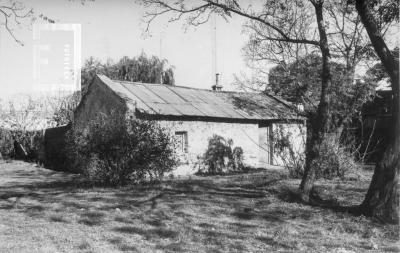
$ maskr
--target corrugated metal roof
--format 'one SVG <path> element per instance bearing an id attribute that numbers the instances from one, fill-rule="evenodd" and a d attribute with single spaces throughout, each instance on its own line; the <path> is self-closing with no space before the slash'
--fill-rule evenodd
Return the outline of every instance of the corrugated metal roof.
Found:
<path id="1" fill-rule="evenodd" d="M 272 96 L 259 93 L 231 92 L 217 92 L 209 90 L 197 89 L 187 87 L 163 85 L 159 84 L 148 84 L 111 80 L 105 76 L 99 75 L 99 79 L 123 99 L 129 103 L 134 104 L 136 109 L 143 113 L 153 115 L 202 117 L 225 118 L 247 120 L 268 120 L 291 119 L 302 119 L 291 106 L 285 102 Z"/>

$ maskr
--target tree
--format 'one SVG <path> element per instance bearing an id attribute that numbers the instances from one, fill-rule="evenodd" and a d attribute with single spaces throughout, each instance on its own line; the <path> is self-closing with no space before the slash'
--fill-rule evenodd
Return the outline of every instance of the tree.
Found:
<path id="1" fill-rule="evenodd" d="M 244 50 L 248 66 L 252 69 L 252 76 L 250 80 L 236 79 L 239 84 L 247 87 L 247 81 L 258 83 L 258 87 L 266 86 L 267 92 L 278 93 L 286 99 L 297 104 L 302 104 L 305 108 L 310 123 L 315 116 L 321 90 L 321 79 L 319 74 L 321 70 L 322 63 L 319 51 L 308 45 L 295 45 L 269 40 L 269 31 L 255 22 L 251 22 L 245 25 L 245 31 L 249 33 L 250 39 Z M 355 114 L 359 113 L 358 109 L 367 98 L 372 87 L 368 87 L 362 82 L 354 82 L 355 76 L 355 68 L 359 63 L 368 61 L 375 55 L 366 33 L 362 28 L 362 23 L 353 6 L 348 4 L 346 0 L 337 1 L 325 1 L 323 10 L 326 17 L 326 24 L 328 43 L 332 58 L 331 67 L 333 81 L 332 88 L 328 92 L 332 97 L 330 102 L 332 118 L 327 136 L 331 144 L 339 145 L 339 141 L 350 137 L 345 129 Z M 298 34 L 306 34 L 310 39 L 314 33 L 309 33 L 315 25 L 313 18 L 308 16 L 306 11 L 292 11 L 285 6 L 285 12 L 289 10 L 295 21 L 294 28 Z M 276 63 L 276 67 L 268 71 L 270 63 Z M 308 132 L 312 133 L 312 124 L 308 124 Z"/>
<path id="2" fill-rule="evenodd" d="M 305 109 L 306 115 L 315 114 L 317 107 L 321 86 L 321 78 L 319 74 L 321 71 L 321 57 L 316 54 L 310 54 L 294 62 L 287 64 L 281 64 L 274 67 L 269 72 L 268 86 L 266 86 L 266 92 L 275 94 L 280 96 L 286 100 L 295 104 L 301 104 Z M 331 62 L 332 78 L 332 99 L 331 103 L 333 118 L 333 128 L 339 128 L 347 123 L 353 116 L 359 112 L 363 103 L 368 100 L 371 93 L 373 93 L 374 84 L 369 82 L 360 82 L 348 81 L 347 65 L 336 62 Z"/>
<path id="3" fill-rule="evenodd" d="M 360 117 L 363 104 L 371 99 L 374 93 L 375 83 L 349 80 L 349 73 L 346 64 L 335 62 L 331 63 L 332 78 L 331 101 L 330 144 L 345 147 L 347 151 L 352 152 L 356 151 L 355 143 L 353 143 L 354 137 L 348 130 L 354 124 L 354 120 Z M 310 54 L 292 63 L 286 64 L 281 63 L 269 71 L 269 79 L 266 88 L 266 92 L 278 95 L 290 102 L 303 107 L 305 116 L 311 119 L 315 116 L 321 88 L 321 78 L 319 74 L 321 71 L 321 57 L 316 54 Z M 308 125 L 307 128 L 309 133 L 312 126 Z M 333 152 L 332 156 L 336 156 Z"/>
<path id="4" fill-rule="evenodd" d="M 375 168 L 374 173 L 369 189 L 363 202 L 360 206 L 360 211 L 367 216 L 372 216 L 384 222 L 399 223 L 399 173 L 400 167 L 399 163 L 400 155 L 400 123 L 399 110 L 400 106 L 399 97 L 399 61 L 395 59 L 385 42 L 373 11 L 375 1 L 370 1 L 356 0 L 356 7 L 373 46 L 386 72 L 390 78 L 393 96 L 392 119 L 392 124 L 390 134 L 390 142 L 385 149 L 380 160 Z M 390 21 L 399 19 L 399 3 L 396 1 L 393 8 L 387 8 L 387 5 L 383 5 L 383 10 L 379 16 L 384 17 Z M 388 1 L 390 6 L 391 1 Z"/>
<path id="5" fill-rule="evenodd" d="M 149 25 L 157 16 L 167 13 L 176 14 L 169 20 L 172 21 L 180 20 L 183 15 L 188 15 L 187 22 L 192 25 L 199 25 L 207 22 L 210 16 L 215 13 L 227 19 L 233 14 L 241 16 L 259 25 L 263 30 L 267 31 L 266 40 L 274 42 L 277 48 L 283 50 L 292 50 L 292 47 L 298 48 L 302 46 L 306 50 L 308 46 L 319 51 L 322 59 L 321 80 L 321 91 L 316 116 L 312 121 L 313 126 L 311 136 L 307 144 L 307 153 L 305 171 L 304 177 L 300 186 L 302 199 L 309 202 L 309 195 L 315 179 L 315 167 L 312 162 L 318 157 L 318 147 L 322 142 L 325 133 L 329 132 L 330 112 L 330 102 L 331 100 L 329 92 L 332 86 L 331 65 L 331 55 L 328 42 L 328 38 L 324 14 L 324 0 L 316 0 L 304 1 L 300 0 L 292 1 L 285 0 L 268 2 L 264 3 L 261 11 L 256 12 L 252 6 L 244 6 L 235 0 L 216 1 L 210 0 L 204 0 L 200 4 L 187 1 L 180 1 L 173 3 L 161 0 L 142 0 L 146 7 L 151 7 L 156 11 L 147 12 L 146 17 Z M 308 22 L 313 22 L 315 29 L 310 26 Z M 314 30 L 319 36 L 311 34 Z"/>
<path id="6" fill-rule="evenodd" d="M 82 69 L 82 88 L 85 90 L 87 86 L 91 81 L 96 73 L 105 75 L 110 78 L 125 81 L 151 83 L 157 83 L 169 85 L 174 85 L 174 76 L 173 67 L 168 65 L 168 61 L 164 59 L 160 59 L 156 56 L 148 57 L 143 53 L 137 57 L 130 58 L 126 56 L 122 57 L 119 61 L 115 63 L 110 60 L 103 64 L 100 60 L 91 57 L 86 61 Z"/>

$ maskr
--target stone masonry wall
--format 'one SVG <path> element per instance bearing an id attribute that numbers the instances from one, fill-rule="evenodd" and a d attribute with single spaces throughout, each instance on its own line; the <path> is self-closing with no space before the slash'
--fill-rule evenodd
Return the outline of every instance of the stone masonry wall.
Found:
<path id="1" fill-rule="evenodd" d="M 208 145 L 208 141 L 214 134 L 219 135 L 227 139 L 233 139 L 233 148 L 237 146 L 242 148 L 244 152 L 244 162 L 246 166 L 258 167 L 258 155 L 259 151 L 258 144 L 259 133 L 258 128 L 258 124 L 227 123 L 219 122 L 191 121 L 160 121 L 161 125 L 170 131 L 172 135 L 180 131 L 186 131 L 188 138 L 188 164 L 184 164 L 180 166 L 175 170 L 174 174 L 181 175 L 188 174 L 192 174 L 196 172 L 195 164 L 198 160 L 198 157 L 204 154 Z"/>

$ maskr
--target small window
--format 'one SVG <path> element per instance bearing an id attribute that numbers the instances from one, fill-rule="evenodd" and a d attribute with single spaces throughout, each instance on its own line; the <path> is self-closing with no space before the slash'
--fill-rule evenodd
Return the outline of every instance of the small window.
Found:
<path id="1" fill-rule="evenodd" d="M 176 131 L 175 134 L 177 149 L 178 152 L 183 154 L 188 153 L 188 135 L 186 131 Z"/>

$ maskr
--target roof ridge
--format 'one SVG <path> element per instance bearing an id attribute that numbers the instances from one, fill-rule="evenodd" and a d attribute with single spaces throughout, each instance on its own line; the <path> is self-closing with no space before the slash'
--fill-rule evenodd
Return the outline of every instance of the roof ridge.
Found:
<path id="1" fill-rule="evenodd" d="M 109 78 L 111 81 L 123 83 L 127 84 L 142 85 L 148 85 L 161 86 L 165 86 L 169 88 L 173 88 L 175 87 L 180 88 L 184 88 L 189 89 L 206 91 L 211 92 L 215 92 L 215 91 L 208 89 L 192 87 L 188 86 L 178 85 L 171 85 L 163 84 L 151 83 L 135 82 L 123 80 L 111 79 Z M 253 92 L 235 91 L 219 91 L 217 92 L 224 93 L 229 93 L 250 94 L 254 93 L 255 94 L 263 94 L 263 92 Z"/>

